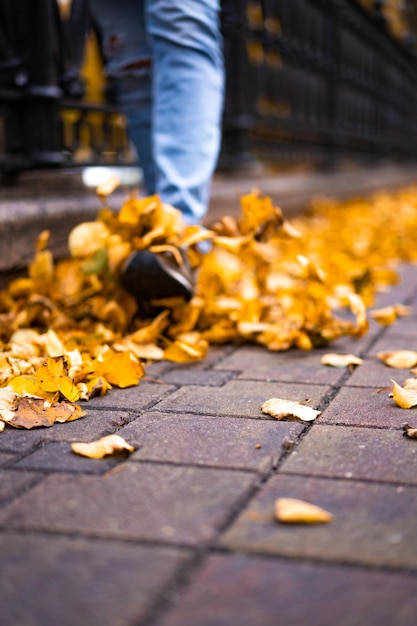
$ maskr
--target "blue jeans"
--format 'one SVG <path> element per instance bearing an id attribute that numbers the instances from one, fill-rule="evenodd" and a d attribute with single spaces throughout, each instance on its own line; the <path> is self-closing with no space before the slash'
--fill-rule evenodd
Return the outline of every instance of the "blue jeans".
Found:
<path id="1" fill-rule="evenodd" d="M 221 125 L 224 95 L 224 68 L 222 50 L 222 40 L 219 28 L 219 0 L 90 0 L 91 12 L 99 33 L 107 74 L 114 84 L 119 106 L 127 118 L 129 135 L 137 153 L 144 175 L 144 181 L 147 194 L 158 193 L 164 201 L 181 210 L 187 223 L 199 223 L 206 213 L 212 176 L 216 165 L 221 141 Z"/>

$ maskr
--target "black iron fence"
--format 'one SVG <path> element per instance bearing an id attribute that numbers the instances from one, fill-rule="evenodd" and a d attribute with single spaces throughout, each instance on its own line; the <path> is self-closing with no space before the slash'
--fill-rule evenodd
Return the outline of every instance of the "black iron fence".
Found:
<path id="1" fill-rule="evenodd" d="M 411 39 L 400 43 L 389 34 L 380 9 L 383 3 L 377 0 L 373 11 L 367 11 L 355 0 L 223 0 L 223 26 L 227 75 L 227 87 L 222 164 L 235 167 L 252 153 L 271 160 L 312 160 L 332 162 L 339 156 L 377 158 L 381 157 L 415 158 L 417 154 L 417 58 Z M 78 74 L 86 23 L 85 2 L 74 0 L 72 20 L 62 20 L 55 0 L 0 0 L 0 170 L 17 171 L 25 168 L 108 163 L 132 163 L 132 156 L 126 138 L 123 118 L 112 104 L 87 102 L 82 98 L 83 87 Z"/>

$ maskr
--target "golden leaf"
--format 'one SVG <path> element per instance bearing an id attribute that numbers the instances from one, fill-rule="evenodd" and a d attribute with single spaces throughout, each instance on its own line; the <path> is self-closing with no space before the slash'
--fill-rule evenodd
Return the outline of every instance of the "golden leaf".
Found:
<path id="1" fill-rule="evenodd" d="M 176 340 L 167 347 L 164 352 L 164 357 L 166 360 L 178 363 L 187 363 L 201 360 L 206 355 L 208 348 L 208 343 L 203 338 L 196 344 L 190 344 L 180 340 Z"/>
<path id="2" fill-rule="evenodd" d="M 299 402 L 276 398 L 271 398 L 263 403 L 261 408 L 263 412 L 272 416 L 279 420 L 288 417 L 295 417 L 304 421 L 312 421 L 321 415 L 321 411 L 315 410 Z"/>
<path id="3" fill-rule="evenodd" d="M 343 354 L 327 353 L 321 357 L 320 362 L 323 365 L 340 368 L 349 367 L 359 365 L 363 363 L 362 359 L 352 354 Z"/>
<path id="4" fill-rule="evenodd" d="M 95 253 L 103 248 L 109 239 L 110 233 L 106 225 L 101 222 L 98 221 L 94 222 L 84 222 L 75 227 L 70 233 L 68 241 L 70 252 L 73 257 L 86 258 Z"/>
<path id="5" fill-rule="evenodd" d="M 100 459 L 106 456 L 116 454 L 122 454 L 120 453 L 128 454 L 134 451 L 136 449 L 129 444 L 119 435 L 110 435 L 89 443 L 72 443 L 71 448 L 73 452 L 79 455 L 94 459 Z"/>
<path id="6" fill-rule="evenodd" d="M 43 365 L 38 368 L 36 372 L 36 382 L 41 389 L 48 392 L 54 392 L 58 391 L 69 400 L 72 402 L 77 401 L 80 397 L 80 393 L 76 386 L 68 375 L 68 367 L 67 362 L 64 356 L 52 358 L 47 358 Z"/>
<path id="7" fill-rule="evenodd" d="M 380 352 L 375 355 L 387 365 L 392 368 L 405 369 L 409 369 L 417 364 L 417 352 L 409 350 L 398 350 L 394 351 Z"/>
<path id="8" fill-rule="evenodd" d="M 397 383 L 391 379 L 391 381 L 394 385 L 393 392 L 393 398 L 396 404 L 401 408 L 408 409 L 417 406 L 417 390 L 410 389 L 406 389 L 402 387 Z"/>
<path id="9" fill-rule="evenodd" d="M 96 188 L 96 192 L 99 197 L 105 197 L 111 195 L 120 184 L 120 179 L 116 176 L 111 176 Z"/>
<path id="10" fill-rule="evenodd" d="M 397 317 L 397 313 L 394 306 L 388 306 L 383 308 L 374 310 L 370 312 L 370 317 L 380 324 L 385 326 L 392 325 L 396 321 Z"/>
<path id="11" fill-rule="evenodd" d="M 143 366 L 130 352 L 117 352 L 111 349 L 102 352 L 95 363 L 94 370 L 97 376 L 102 376 L 111 384 L 123 388 L 137 385 L 145 373 Z"/>
<path id="12" fill-rule="evenodd" d="M 281 523 L 296 524 L 308 524 L 329 523 L 333 521 L 333 515 L 320 507 L 303 501 L 298 499 L 286 498 L 280 498 L 276 500 L 274 507 L 276 519 Z"/>

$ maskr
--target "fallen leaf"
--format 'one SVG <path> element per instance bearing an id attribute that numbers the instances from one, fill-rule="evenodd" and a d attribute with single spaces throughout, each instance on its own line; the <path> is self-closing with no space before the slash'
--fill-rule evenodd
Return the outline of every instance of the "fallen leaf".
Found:
<path id="1" fill-rule="evenodd" d="M 109 176 L 102 184 L 97 187 L 96 192 L 99 197 L 105 197 L 112 194 L 115 190 L 120 184 L 120 179 L 116 176 Z"/>
<path id="2" fill-rule="evenodd" d="M 403 388 L 391 378 L 391 382 L 394 384 L 393 393 L 392 395 L 395 402 L 400 408 L 408 409 L 417 406 L 417 390 Z"/>
<path id="3" fill-rule="evenodd" d="M 85 443 L 80 442 L 71 444 L 71 448 L 73 452 L 79 455 L 94 459 L 100 459 L 106 456 L 116 454 L 122 454 L 120 453 L 128 454 L 134 451 L 136 449 L 129 444 L 119 435 L 108 435 L 96 441 Z"/>
<path id="4" fill-rule="evenodd" d="M 102 352 L 98 358 L 95 365 L 94 370 L 97 376 L 102 376 L 111 384 L 123 388 L 137 385 L 140 380 L 144 375 L 145 371 L 142 364 L 129 352 L 117 352 L 111 349 Z"/>
<path id="5" fill-rule="evenodd" d="M 276 398 L 271 398 L 263 403 L 261 408 L 264 413 L 269 414 L 279 420 L 288 417 L 295 417 L 304 421 L 312 421 L 321 415 L 321 411 L 313 409 L 299 402 Z"/>
<path id="6" fill-rule="evenodd" d="M 77 401 L 80 397 L 80 392 L 72 380 L 68 375 L 68 364 L 65 356 L 47 358 L 43 365 L 38 368 L 36 372 L 36 382 L 41 389 L 47 392 L 53 392 L 58 391 L 66 398 L 72 402 Z"/>
<path id="7" fill-rule="evenodd" d="M 286 498 L 278 498 L 275 503 L 275 515 L 277 520 L 282 523 L 295 524 L 307 524 L 328 523 L 333 521 L 333 515 L 325 510 L 317 506 L 298 499 Z"/>
<path id="8" fill-rule="evenodd" d="M 392 325 L 396 321 L 399 316 L 405 316 L 410 315 L 410 308 L 399 304 L 372 310 L 369 315 L 373 319 L 381 325 L 385 326 Z"/>
<path id="9" fill-rule="evenodd" d="M 48 402 L 40 398 L 29 398 L 25 397 L 19 399 L 17 408 L 12 419 L 8 423 L 12 426 L 19 428 L 30 429 L 36 427 L 49 427 L 53 425 L 56 419 L 55 410 L 50 406 Z"/>
<path id="10" fill-rule="evenodd" d="M 352 354 L 343 354 L 327 353 L 321 357 L 320 362 L 323 366 L 324 365 L 341 368 L 359 365 L 363 363 L 362 359 Z"/>
<path id="11" fill-rule="evenodd" d="M 404 433 L 403 434 L 408 437 L 410 438 L 417 439 L 417 428 L 414 428 L 412 427 L 408 424 L 404 424 L 403 429 Z"/>
<path id="12" fill-rule="evenodd" d="M 392 368 L 407 369 L 411 368 L 417 364 L 417 352 L 410 350 L 398 350 L 394 351 L 380 352 L 375 355 L 387 365 Z"/>
<path id="13" fill-rule="evenodd" d="M 13 419 L 19 398 L 12 387 L 7 386 L 0 389 L 0 419 L 5 422 L 10 422 L 11 419 Z"/>
<path id="14" fill-rule="evenodd" d="M 409 378 L 404 381 L 403 386 L 406 389 L 412 389 L 417 391 L 417 378 Z"/>

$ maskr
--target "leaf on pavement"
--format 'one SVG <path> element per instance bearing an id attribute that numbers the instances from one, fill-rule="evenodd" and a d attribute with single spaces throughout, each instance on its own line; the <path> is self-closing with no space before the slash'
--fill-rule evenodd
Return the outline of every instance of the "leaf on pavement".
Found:
<path id="1" fill-rule="evenodd" d="M 327 511 L 317 506 L 298 499 L 286 498 L 278 498 L 275 503 L 275 515 L 277 520 L 282 523 L 295 524 L 307 524 L 328 523 L 333 521 L 333 515 Z"/>
<path id="2" fill-rule="evenodd" d="M 391 381 L 394 385 L 392 396 L 396 404 L 401 408 L 407 409 L 412 408 L 417 405 L 417 390 L 409 389 L 402 387 L 397 383 L 391 379 Z"/>
<path id="3" fill-rule="evenodd" d="M 378 352 L 376 356 L 381 360 L 388 366 L 393 368 L 404 369 L 408 369 L 414 367 L 417 363 L 417 352 L 410 350 L 396 350 L 394 351 Z"/>
<path id="4" fill-rule="evenodd" d="M 43 365 L 38 368 L 36 372 L 36 382 L 41 389 L 48 392 L 53 392 L 58 391 L 67 399 L 72 402 L 77 401 L 80 397 L 80 392 L 72 380 L 68 375 L 68 363 L 64 356 L 47 358 Z"/>
<path id="5" fill-rule="evenodd" d="M 399 317 L 407 316 L 411 315 L 411 308 L 401 304 L 394 305 L 376 309 L 370 312 L 370 317 L 381 325 L 386 326 L 393 324 L 397 319 Z"/>
<path id="6" fill-rule="evenodd" d="M 361 365 L 364 361 L 362 359 L 352 354 L 343 354 L 327 353 L 321 357 L 320 362 L 323 365 L 340 368 L 348 367 L 357 365 Z"/>
<path id="7" fill-rule="evenodd" d="M 261 408 L 263 412 L 272 416 L 279 420 L 288 417 L 295 417 L 304 421 L 312 421 L 321 415 L 321 411 L 313 409 L 299 402 L 276 398 L 272 398 L 263 403 Z"/>
<path id="8" fill-rule="evenodd" d="M 73 452 L 79 455 L 94 459 L 100 459 L 106 456 L 116 454 L 128 454 L 134 451 L 136 449 L 129 444 L 119 435 L 110 435 L 89 443 L 76 442 L 71 444 L 71 448 Z"/>
<path id="9" fill-rule="evenodd" d="M 107 349 L 100 354 L 96 362 L 94 369 L 97 376 L 103 376 L 110 384 L 123 388 L 137 385 L 140 380 L 144 375 L 145 371 L 142 364 L 129 352 L 117 352 L 112 349 Z"/>
<path id="10" fill-rule="evenodd" d="M 403 427 L 403 434 L 408 437 L 410 438 L 417 439 L 417 428 L 414 428 L 409 425 L 410 424 L 404 424 Z"/>
<path id="11" fill-rule="evenodd" d="M 19 399 L 13 388 L 9 386 L 0 389 L 0 420 L 9 423 L 11 419 L 13 419 L 15 411 L 17 407 L 18 399 Z"/>

